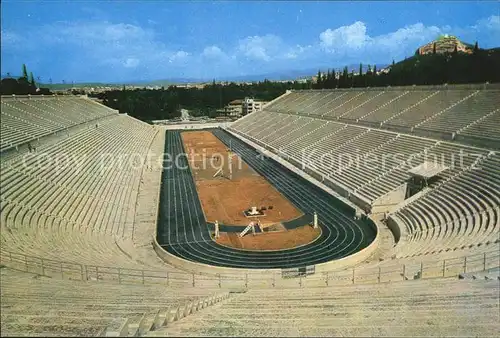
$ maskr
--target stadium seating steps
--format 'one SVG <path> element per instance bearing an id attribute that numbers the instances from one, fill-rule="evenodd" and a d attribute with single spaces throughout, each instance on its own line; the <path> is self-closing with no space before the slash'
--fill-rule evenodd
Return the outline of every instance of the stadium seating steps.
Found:
<path id="1" fill-rule="evenodd" d="M 85 280 L 49 277 L 9 269 L 7 255 L 14 253 L 49 260 L 96 266 L 178 273 L 184 273 L 161 261 L 150 247 L 151 237 L 155 229 L 157 196 L 161 171 L 138 162 L 132 154 L 162 154 L 165 134 L 158 129 L 83 97 L 2 97 L 0 150 L 1 156 L 0 206 L 2 270 L 2 335 L 270 335 L 415 335 L 494 334 L 499 331 L 494 318 L 498 319 L 498 282 L 440 279 L 426 279 L 382 285 L 355 285 L 336 288 L 295 288 L 234 290 L 233 286 L 184 287 L 190 280 L 171 287 Z M 453 88 L 398 88 L 291 92 L 275 100 L 262 111 L 238 120 L 229 129 L 240 135 L 274 150 L 286 159 L 304 164 L 333 186 L 341 186 L 369 204 L 397 187 L 408 178 L 409 161 L 388 160 L 382 170 L 367 170 L 337 161 L 318 161 L 315 156 L 303 157 L 313 151 L 337 156 L 352 151 L 363 157 L 392 153 L 413 156 L 415 166 L 427 155 L 445 156 L 462 151 L 477 154 L 474 158 L 466 158 L 462 167 L 453 169 L 450 158 L 444 159 L 449 169 L 440 174 L 440 180 L 423 195 L 387 216 L 405 230 L 405 238 L 389 253 L 394 259 L 367 262 L 357 269 L 382 267 L 388 269 L 483 253 L 497 246 L 500 221 L 500 156 L 495 151 L 500 140 L 499 89 L 469 86 Z M 62 154 L 71 155 L 78 165 L 59 165 L 53 160 Z M 102 165 L 107 157 L 125 157 L 119 165 Z M 212 303 L 212 309 L 193 313 Z"/>

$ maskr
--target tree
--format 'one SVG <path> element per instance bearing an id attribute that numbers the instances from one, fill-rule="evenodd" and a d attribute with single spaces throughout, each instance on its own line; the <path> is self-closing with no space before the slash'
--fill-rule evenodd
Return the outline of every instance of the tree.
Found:
<path id="1" fill-rule="evenodd" d="M 339 87 L 342 88 L 346 88 L 350 85 L 348 82 L 348 76 L 349 78 L 348 72 L 348 68 L 349 67 L 345 66 L 339 80 Z"/>
<path id="2" fill-rule="evenodd" d="M 329 77 L 330 75 L 328 82 L 328 88 L 333 89 L 331 88 L 335 88 L 336 84 L 335 86 L 335 69 L 332 69 L 330 72 Z"/>
<path id="3" fill-rule="evenodd" d="M 33 74 L 34 73 L 30 72 L 30 81 L 29 79 L 30 84 L 34 87 L 36 87 L 36 85 Z"/>
<path id="4" fill-rule="evenodd" d="M 317 89 L 321 89 L 322 87 L 322 75 L 320 70 L 318 70 L 316 85 Z"/>
<path id="5" fill-rule="evenodd" d="M 371 86 L 376 86 L 378 85 L 377 70 L 377 68 L 375 64 L 373 67 L 372 73 Z"/>
<path id="6" fill-rule="evenodd" d="M 359 68 L 359 76 L 361 77 L 363 74 L 363 68 L 362 63 L 360 63 Z"/>
<path id="7" fill-rule="evenodd" d="M 433 54 L 436 54 L 436 44 L 434 41 L 433 46 Z"/>
<path id="8" fill-rule="evenodd" d="M 479 49 L 477 40 L 474 45 L 473 52 L 474 54 L 478 54 L 477 53 Z"/>
<path id="9" fill-rule="evenodd" d="M 331 88 L 331 72 L 329 68 L 327 71 L 325 82 L 324 88 L 328 89 Z"/>
<path id="10" fill-rule="evenodd" d="M 26 64 L 23 64 L 22 67 L 22 77 L 26 79 L 27 80 L 28 80 L 28 76 Z"/>
<path id="11" fill-rule="evenodd" d="M 332 82 L 331 84 L 332 88 L 337 88 L 338 86 L 337 73 L 335 69 L 332 69 Z"/>
<path id="12" fill-rule="evenodd" d="M 364 77 L 364 86 L 366 87 L 370 87 L 372 84 L 372 69 L 371 65 L 367 65 L 367 70 Z"/>
<path id="13" fill-rule="evenodd" d="M 458 48 L 457 43 L 455 43 L 454 48 L 454 49 L 453 53 L 456 54 L 458 53 Z"/>

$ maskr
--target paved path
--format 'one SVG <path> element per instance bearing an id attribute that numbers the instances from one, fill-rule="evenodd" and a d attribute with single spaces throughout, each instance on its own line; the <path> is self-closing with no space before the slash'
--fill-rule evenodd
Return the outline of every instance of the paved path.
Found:
<path id="1" fill-rule="evenodd" d="M 158 228 L 158 241 L 167 251 L 185 259 L 212 265 L 243 268 L 287 268 L 318 264 L 347 256 L 360 250 L 373 241 L 376 231 L 369 220 L 353 220 L 354 211 L 330 195 L 271 159 L 262 156 L 254 149 L 223 130 L 213 130 L 214 135 L 227 145 L 231 142 L 232 149 L 257 172 L 264 177 L 281 193 L 305 214 L 311 215 L 314 211 L 318 212 L 322 234 L 315 242 L 298 248 L 275 252 L 250 252 L 224 247 L 215 243 L 210 237 L 210 225 L 206 222 L 186 156 L 180 156 L 177 163 L 169 168 L 167 162 L 163 171 Z M 165 152 L 171 155 L 173 159 L 184 152 L 180 131 L 167 131 Z"/>

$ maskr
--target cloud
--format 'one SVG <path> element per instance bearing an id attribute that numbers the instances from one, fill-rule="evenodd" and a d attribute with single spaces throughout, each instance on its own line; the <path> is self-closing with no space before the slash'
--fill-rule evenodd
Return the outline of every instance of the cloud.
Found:
<path id="1" fill-rule="evenodd" d="M 386 48 L 392 50 L 408 46 L 414 46 L 426 43 L 440 35 L 444 30 L 434 26 L 425 27 L 421 22 L 413 25 L 406 26 L 388 34 L 376 36 L 370 40 L 368 46 L 375 48 Z"/>
<path id="2" fill-rule="evenodd" d="M 121 23 L 114 24 L 106 21 L 100 22 L 77 22 L 73 23 L 65 22 L 60 22 L 46 27 L 45 30 L 48 33 L 53 33 L 55 37 L 66 42 L 86 45 L 106 42 L 117 44 L 127 42 L 143 40 L 147 42 L 152 40 L 154 36 L 153 31 L 144 29 L 136 25 Z"/>
<path id="3" fill-rule="evenodd" d="M 367 42 L 370 38 L 366 34 L 366 25 L 362 22 L 358 21 L 348 26 L 342 26 L 335 29 L 328 29 L 319 34 L 320 44 L 326 51 L 335 52 L 346 47 L 348 48 L 357 49 L 364 47 Z"/>
<path id="4" fill-rule="evenodd" d="M 476 41 L 480 38 L 486 46 L 497 46 L 500 42 L 500 16 L 491 16 L 478 21 L 474 25 L 461 27 L 444 26 L 440 27 L 432 25 L 427 26 L 422 23 L 411 24 L 388 33 L 373 36 L 369 35 L 369 29 L 364 22 L 357 21 L 350 25 L 340 27 L 333 29 L 329 28 L 319 34 L 319 47 L 334 60 L 342 60 L 346 63 L 358 61 L 379 62 L 388 62 L 392 59 L 400 59 L 412 54 L 420 46 L 446 33 L 454 35 L 466 42 Z"/>
<path id="5" fill-rule="evenodd" d="M 238 44 L 238 48 L 237 50 L 240 54 L 248 59 L 252 60 L 263 61 L 267 62 L 271 60 L 280 53 L 284 43 L 278 36 L 270 34 L 262 36 L 250 36 L 240 40 Z"/>
<path id="6" fill-rule="evenodd" d="M 224 49 L 216 44 L 209 44 L 200 50 L 190 50 L 169 45 L 159 34 L 154 22 L 146 22 L 142 25 L 95 19 L 86 21 L 68 22 L 62 21 L 18 31 L 2 26 L 2 57 L 2 66 L 17 67 L 19 58 L 29 64 L 35 63 L 35 56 L 40 62 L 40 69 L 55 69 L 66 76 L 77 79 L 81 76 L 88 80 L 105 75 L 111 80 L 158 78 L 170 76 L 216 77 L 318 67 L 339 67 L 352 63 L 388 63 L 413 54 L 416 48 L 444 33 L 452 34 L 467 42 L 479 41 L 481 47 L 492 47 L 500 45 L 500 16 L 492 15 L 466 26 L 434 26 L 416 22 L 382 34 L 373 34 L 370 26 L 360 20 L 344 26 L 332 27 L 316 32 L 316 37 L 303 44 L 297 44 L 292 35 L 285 38 L 272 34 L 243 36 L 232 43 L 225 42 Z M 53 75 L 40 74 L 49 77 Z"/>
<path id="7" fill-rule="evenodd" d="M 1 33 L 1 37 L 2 49 L 6 48 L 7 49 L 13 49 L 22 46 L 20 46 L 25 40 L 22 36 L 12 31 L 8 30 L 3 30 L 2 28 Z"/>
<path id="8" fill-rule="evenodd" d="M 500 16 L 491 15 L 492 16 L 479 20 L 473 25 L 469 27 L 459 27 L 449 31 L 450 33 L 461 37 L 467 42 L 474 43 L 472 42 L 478 41 L 480 46 L 498 47 L 500 44 Z"/>
<path id="9" fill-rule="evenodd" d="M 309 52 L 313 51 L 313 46 L 311 45 L 304 46 L 300 45 L 297 44 L 297 45 L 289 47 L 285 52 L 283 56 L 286 59 L 300 59 L 305 57 L 310 56 Z"/>
<path id="10" fill-rule="evenodd" d="M 239 40 L 235 53 L 235 58 L 239 58 L 243 57 L 250 61 L 259 61 L 265 63 L 277 62 L 281 60 L 291 60 L 300 58 L 304 54 L 311 49 L 312 45 L 305 46 L 297 45 L 289 45 L 283 41 L 280 37 L 270 34 L 260 36 L 250 36 L 243 39 Z"/>
<path id="11" fill-rule="evenodd" d="M 132 58 L 127 58 L 124 63 L 124 67 L 129 68 L 134 68 L 138 66 L 140 62 L 138 59 Z"/>
<path id="12" fill-rule="evenodd" d="M 212 45 L 213 46 L 209 46 L 205 47 L 201 55 L 206 58 L 213 59 L 218 59 L 227 57 L 227 56 L 218 46 Z"/>
<path id="13" fill-rule="evenodd" d="M 186 59 L 190 54 L 187 52 L 183 51 L 179 51 L 177 52 L 176 52 L 169 57 L 169 62 L 171 63 L 175 61 L 181 61 Z"/>
<path id="14" fill-rule="evenodd" d="M 434 26 L 426 26 L 421 23 L 412 24 L 399 29 L 393 32 L 376 36 L 369 36 L 366 24 L 360 21 L 358 21 L 350 25 L 341 27 L 334 29 L 327 29 L 319 35 L 320 46 L 325 51 L 333 55 L 342 56 L 350 55 L 358 57 L 362 55 L 385 56 L 391 58 L 396 58 L 403 57 L 419 46 L 437 37 L 444 30 Z"/>
<path id="15" fill-rule="evenodd" d="M 497 16 L 493 15 L 489 17 L 488 18 L 479 20 L 476 25 L 473 26 L 474 29 L 479 30 L 483 29 L 500 32 L 500 16 Z"/>
<path id="16" fill-rule="evenodd" d="M 76 58 L 93 66 L 110 66 L 114 69 L 142 71 L 148 77 L 153 71 L 158 72 L 166 69 L 167 63 L 174 63 L 184 60 L 189 56 L 188 52 L 181 50 L 175 51 L 159 40 L 154 30 L 127 23 L 113 23 L 106 21 L 97 21 L 95 22 L 59 22 L 43 27 L 40 32 L 41 44 L 55 48 L 61 48 L 70 53 L 72 58 Z"/>

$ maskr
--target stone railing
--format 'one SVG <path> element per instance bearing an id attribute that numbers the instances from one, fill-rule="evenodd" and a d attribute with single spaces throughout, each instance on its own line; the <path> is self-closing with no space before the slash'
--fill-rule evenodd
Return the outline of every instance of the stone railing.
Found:
<path id="1" fill-rule="evenodd" d="M 0 251 L 0 261 L 3 266 L 24 272 L 56 278 L 86 281 L 97 281 L 132 284 L 160 284 L 170 287 L 255 288 L 273 288 L 277 287 L 290 288 L 330 286 L 346 284 L 369 284 L 431 278 L 450 277 L 456 277 L 462 273 L 479 272 L 500 268 L 500 251 L 495 243 L 493 250 L 477 254 L 443 260 L 427 260 L 419 262 L 400 264 L 396 261 L 392 264 L 367 267 L 354 267 L 338 271 L 319 271 L 312 266 L 293 269 L 274 269 L 263 272 L 256 270 L 252 273 L 244 269 L 235 269 L 225 268 L 227 272 L 219 273 L 216 267 L 212 267 L 210 275 L 209 270 L 188 272 L 161 270 L 146 270 L 117 267 L 111 267 L 83 264 L 47 259 L 4 250 Z"/>

